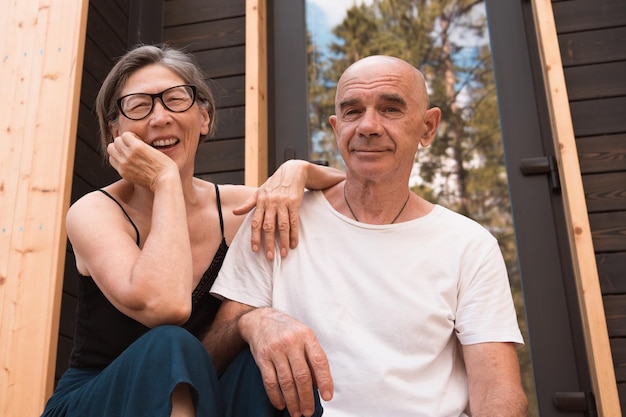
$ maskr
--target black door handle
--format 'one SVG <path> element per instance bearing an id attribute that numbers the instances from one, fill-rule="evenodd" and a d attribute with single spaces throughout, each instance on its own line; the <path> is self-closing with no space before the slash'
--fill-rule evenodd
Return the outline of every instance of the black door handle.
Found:
<path id="1" fill-rule="evenodd" d="M 542 156 L 544 157 L 523 158 L 520 165 L 521 172 L 526 176 L 544 174 L 549 174 L 550 183 L 553 191 L 560 191 L 560 183 L 556 161 L 554 156 Z"/>
<path id="2" fill-rule="evenodd" d="M 553 396 L 553 402 L 557 410 L 567 412 L 588 412 L 587 416 L 597 416 L 594 397 L 592 393 L 578 392 L 556 392 Z"/>

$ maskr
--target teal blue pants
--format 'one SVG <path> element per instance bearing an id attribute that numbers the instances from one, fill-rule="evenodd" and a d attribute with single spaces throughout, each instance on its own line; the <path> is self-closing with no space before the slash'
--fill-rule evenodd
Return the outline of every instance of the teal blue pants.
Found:
<path id="1" fill-rule="evenodd" d="M 205 348 L 197 338 L 181 327 L 168 325 L 153 328 L 138 339 L 104 369 L 69 368 L 62 376 L 52 396 L 47 403 L 41 417 L 168 417 L 171 412 L 171 394 L 178 384 L 185 383 L 190 386 L 197 417 L 288 417 L 287 411 L 277 410 L 271 404 L 266 394 L 258 367 L 248 349 L 241 352 L 218 381 L 213 364 Z M 319 396 L 316 396 L 316 417 L 321 416 L 322 412 Z"/>

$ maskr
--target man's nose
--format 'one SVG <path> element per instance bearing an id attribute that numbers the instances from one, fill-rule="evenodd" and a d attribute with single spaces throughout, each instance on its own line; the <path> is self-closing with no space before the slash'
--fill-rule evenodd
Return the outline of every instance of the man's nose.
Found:
<path id="1" fill-rule="evenodd" d="M 358 128 L 358 134 L 365 136 L 376 136 L 381 134 L 382 129 L 382 125 L 380 119 L 380 115 L 375 110 L 371 110 L 367 109 L 364 113 L 360 121 Z"/>

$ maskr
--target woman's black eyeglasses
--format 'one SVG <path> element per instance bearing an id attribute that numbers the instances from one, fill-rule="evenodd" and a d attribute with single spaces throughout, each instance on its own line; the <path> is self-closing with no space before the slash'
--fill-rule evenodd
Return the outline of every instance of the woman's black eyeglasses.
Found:
<path id="1" fill-rule="evenodd" d="M 167 89 L 159 93 L 152 94 L 146 93 L 135 93 L 124 96 L 117 100 L 117 105 L 121 113 L 127 118 L 133 120 L 141 120 L 150 115 L 154 108 L 154 103 L 156 98 L 160 99 L 164 107 L 171 112 L 178 113 L 184 112 L 191 108 L 196 99 L 196 87 L 193 85 L 179 85 Z"/>

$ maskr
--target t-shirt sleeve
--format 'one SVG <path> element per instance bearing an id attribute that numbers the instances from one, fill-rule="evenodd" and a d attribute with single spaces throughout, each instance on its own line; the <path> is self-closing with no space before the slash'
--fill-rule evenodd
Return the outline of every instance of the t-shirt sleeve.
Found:
<path id="1" fill-rule="evenodd" d="M 511 342 L 523 344 L 523 338 L 520 331 L 505 263 L 496 240 L 483 256 L 478 258 L 476 266 L 467 268 L 468 274 L 462 277 L 459 292 L 455 326 L 459 341 L 464 345 L 489 342 Z"/>
<path id="2" fill-rule="evenodd" d="M 248 214 L 231 243 L 223 264 L 211 289 L 212 294 L 221 299 L 228 299 L 256 307 L 272 306 L 272 273 L 273 267 L 272 262 L 267 260 L 262 250 L 255 253 L 251 248 L 251 223 L 253 211 Z"/>

